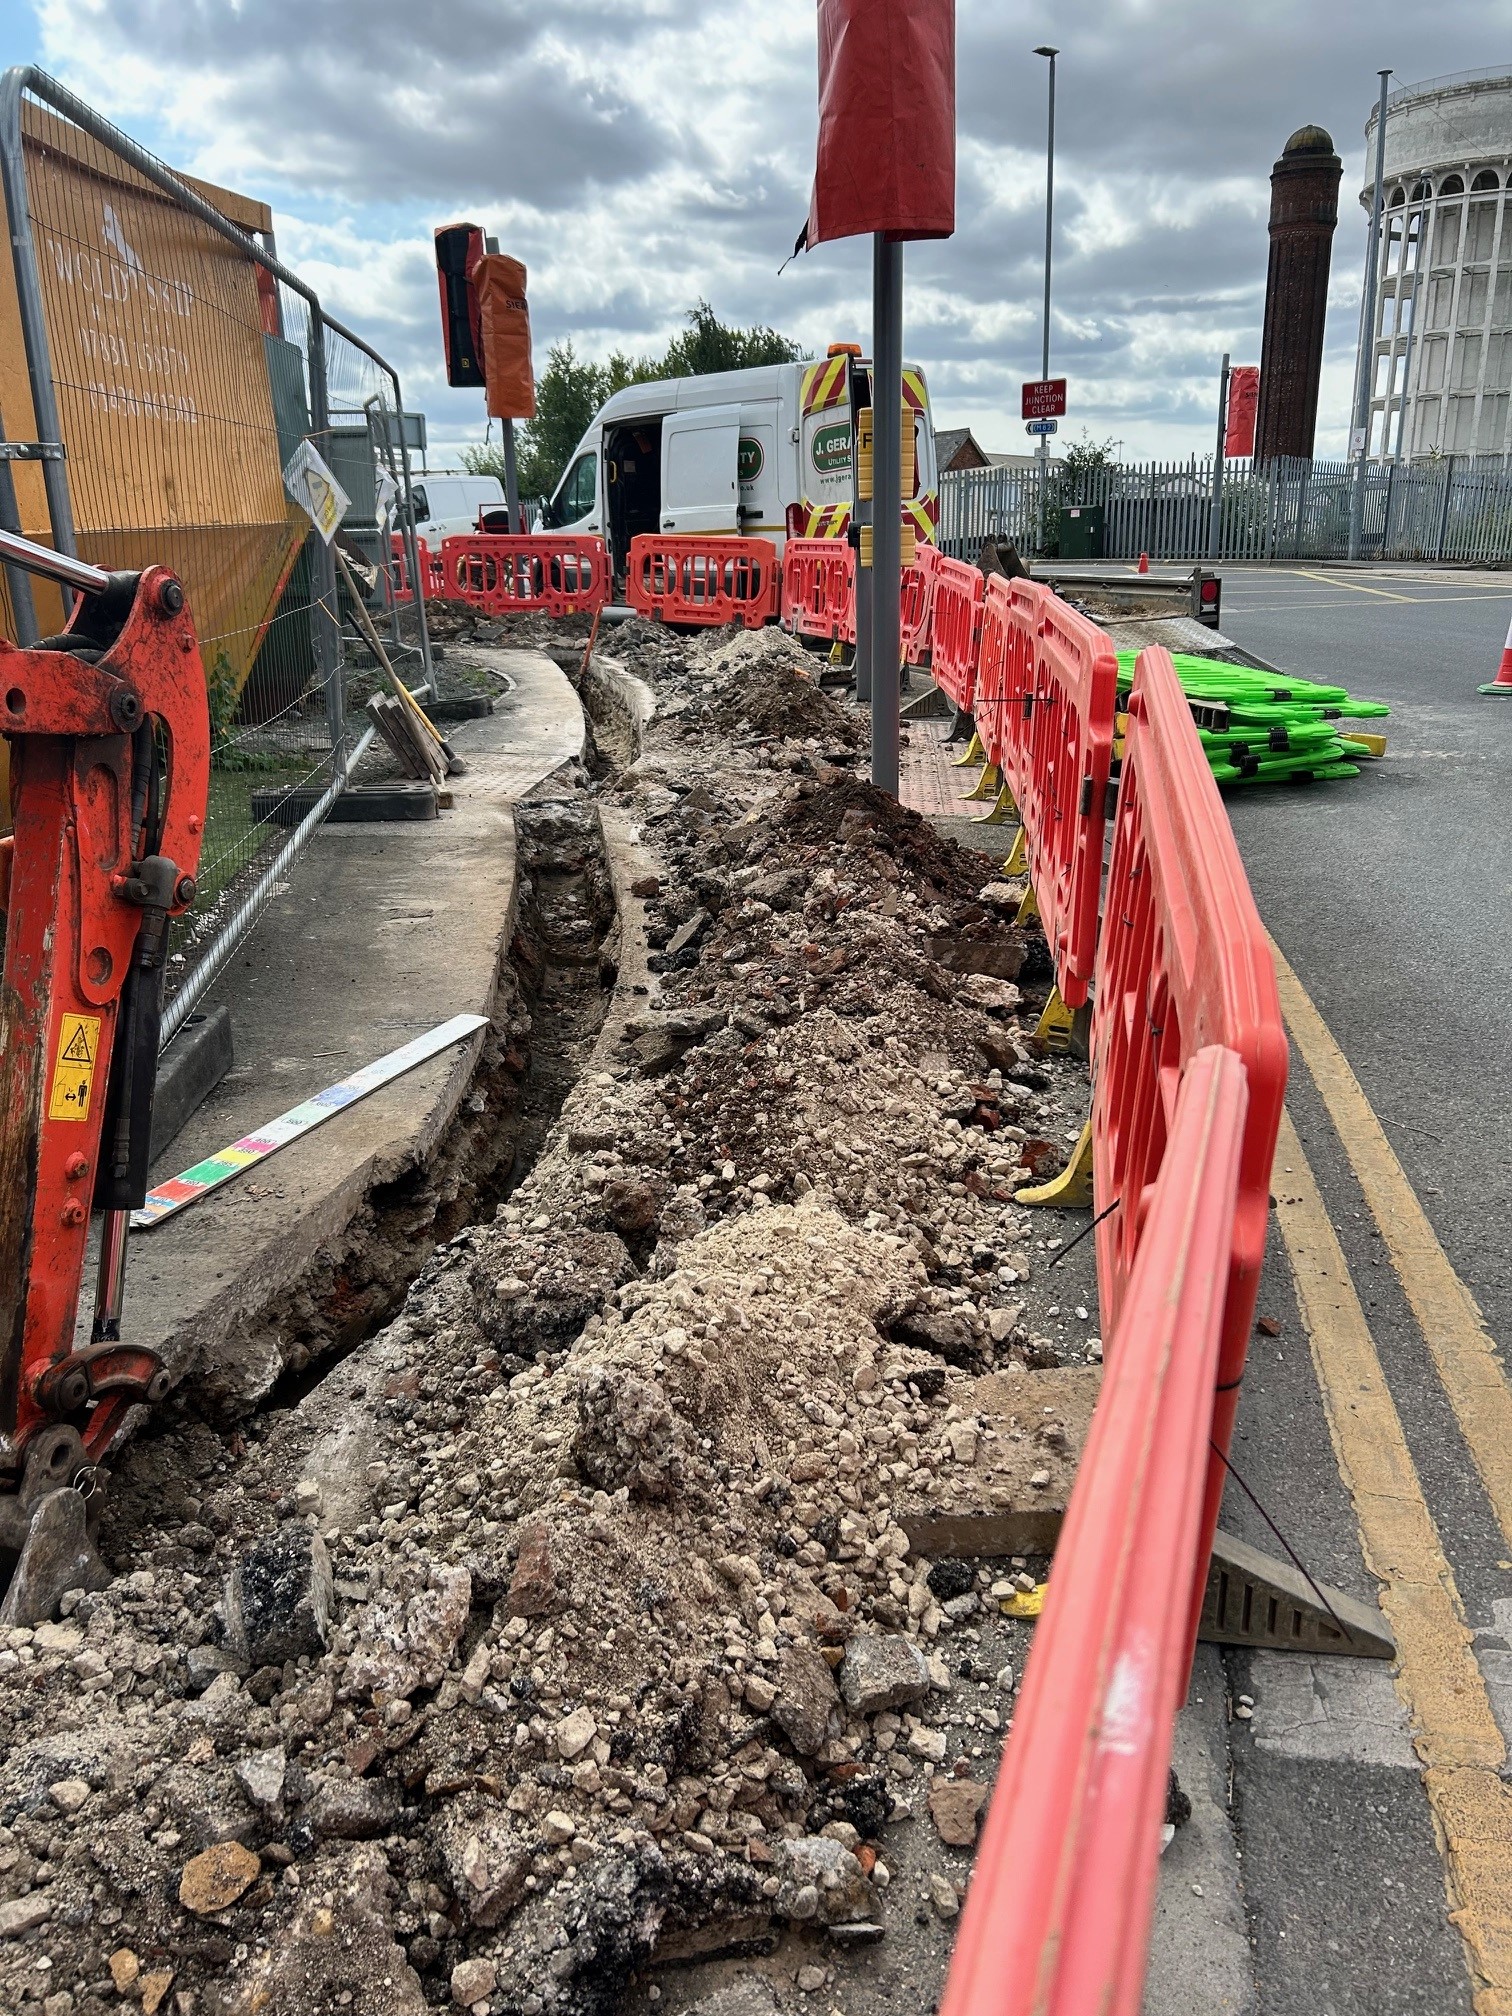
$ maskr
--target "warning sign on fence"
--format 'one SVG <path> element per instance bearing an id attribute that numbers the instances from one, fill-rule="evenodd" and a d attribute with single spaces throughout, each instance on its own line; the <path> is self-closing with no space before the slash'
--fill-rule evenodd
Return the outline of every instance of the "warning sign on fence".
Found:
<path id="1" fill-rule="evenodd" d="M 307 439 L 296 448 L 283 472 L 284 486 L 292 500 L 307 513 L 326 546 L 330 545 L 351 501 L 329 467 Z"/>

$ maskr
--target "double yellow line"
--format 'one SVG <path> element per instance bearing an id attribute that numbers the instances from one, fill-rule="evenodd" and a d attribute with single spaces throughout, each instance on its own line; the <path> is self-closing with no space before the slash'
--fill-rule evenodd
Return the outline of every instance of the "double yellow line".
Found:
<path id="1" fill-rule="evenodd" d="M 1464 1942 L 1478 2016 L 1512 2016 L 1512 1791 L 1501 1778 L 1508 1756 L 1476 1659 L 1459 1592 L 1422 1489 L 1365 1315 L 1316 1181 L 1288 1113 L 1280 1129 L 1272 1185 L 1341 1475 L 1352 1496 L 1367 1566 L 1382 1584 L 1380 1600 L 1397 1636 L 1400 1658 L 1395 1682 L 1410 1718 L 1445 1869 L 1451 1918 Z M 1499 1524 L 1512 1554 L 1512 1389 L 1474 1299 L 1449 1262 L 1349 1063 L 1292 968 L 1273 946 L 1283 1010 L 1294 1042 L 1323 1100 L 1424 1339 Z"/>

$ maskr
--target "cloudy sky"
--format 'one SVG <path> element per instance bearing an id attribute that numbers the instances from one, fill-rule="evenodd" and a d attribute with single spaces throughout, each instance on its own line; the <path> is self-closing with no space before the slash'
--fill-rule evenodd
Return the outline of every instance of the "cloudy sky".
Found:
<path id="1" fill-rule="evenodd" d="M 433 440 L 457 442 L 482 434 L 481 394 L 448 391 L 441 372 L 431 228 L 471 217 L 527 262 L 537 356 L 566 336 L 588 354 L 659 347 L 700 294 L 727 320 L 770 322 L 814 349 L 869 332 L 869 251 L 861 242 L 826 246 L 777 272 L 806 213 L 816 125 L 814 0 L 430 0 L 2 0 L 6 61 L 37 60 L 173 163 L 271 202 L 282 255 L 402 369 L 408 402 L 429 412 Z M 1059 44 L 1053 370 L 1070 378 L 1070 428 L 1121 441 L 1125 454 L 1175 456 L 1209 449 L 1219 355 L 1258 362 L 1270 166 L 1290 131 L 1310 120 L 1327 126 L 1345 163 L 1318 450 L 1341 453 L 1346 438 L 1364 244 L 1364 125 L 1382 64 L 1406 81 L 1512 60 L 1512 0 L 1250 0 L 958 0 L 958 228 L 954 239 L 907 250 L 906 349 L 929 373 L 937 425 L 969 424 L 991 450 L 1023 449 L 1018 381 L 1038 375 L 1043 251 L 1045 65 L 1034 45 Z"/>

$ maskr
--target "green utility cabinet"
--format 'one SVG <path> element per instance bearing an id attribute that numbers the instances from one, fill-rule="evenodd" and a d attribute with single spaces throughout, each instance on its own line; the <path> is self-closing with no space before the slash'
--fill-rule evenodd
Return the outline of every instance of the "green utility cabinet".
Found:
<path id="1" fill-rule="evenodd" d="M 1059 558 L 1064 559 L 1102 559 L 1105 553 L 1106 506 L 1100 504 L 1062 507 L 1059 514 Z"/>

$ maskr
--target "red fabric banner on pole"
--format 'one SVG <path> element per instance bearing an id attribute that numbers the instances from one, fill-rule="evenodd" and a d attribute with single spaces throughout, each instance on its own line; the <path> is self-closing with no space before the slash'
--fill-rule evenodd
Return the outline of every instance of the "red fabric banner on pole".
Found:
<path id="1" fill-rule="evenodd" d="M 1251 457 L 1255 449 L 1259 383 L 1259 366 L 1234 366 L 1230 371 L 1224 454 L 1226 458 Z"/>
<path id="2" fill-rule="evenodd" d="M 895 240 L 950 236 L 955 224 L 955 0 L 818 0 L 819 126 L 815 179 L 806 234 L 807 246 L 847 236 L 881 233 Z"/>

